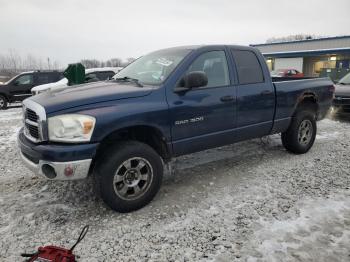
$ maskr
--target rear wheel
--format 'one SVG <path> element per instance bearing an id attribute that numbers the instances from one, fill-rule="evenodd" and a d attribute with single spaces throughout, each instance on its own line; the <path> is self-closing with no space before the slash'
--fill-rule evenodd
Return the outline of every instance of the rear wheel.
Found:
<path id="1" fill-rule="evenodd" d="M 99 159 L 94 173 L 95 181 L 95 186 L 97 186 L 97 190 L 105 203 L 113 209 L 119 212 L 128 212 L 142 208 L 150 202 L 158 192 L 161 185 L 163 173 L 163 164 L 159 155 L 149 146 L 143 143 L 132 141 L 119 143 L 112 149 L 107 152 L 104 156 Z"/>
<path id="2" fill-rule="evenodd" d="M 0 110 L 6 109 L 8 104 L 7 100 L 4 96 L 0 95 Z"/>
<path id="3" fill-rule="evenodd" d="M 298 154 L 302 154 L 308 152 L 311 147 L 313 146 L 316 136 L 317 129 L 315 113 L 306 109 L 300 111 L 293 117 L 292 122 L 286 132 L 282 133 L 282 143 L 287 150 L 293 153 Z"/>

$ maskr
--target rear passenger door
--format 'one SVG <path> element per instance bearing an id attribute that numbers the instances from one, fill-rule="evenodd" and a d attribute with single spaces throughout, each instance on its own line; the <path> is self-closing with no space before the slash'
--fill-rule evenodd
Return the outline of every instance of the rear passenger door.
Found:
<path id="1" fill-rule="evenodd" d="M 232 54 L 237 72 L 238 79 L 236 108 L 237 130 L 237 134 L 238 140 L 263 136 L 269 134 L 273 124 L 273 120 L 275 103 L 275 97 L 273 85 L 271 84 L 270 80 L 265 78 L 262 66 L 256 54 L 251 50 L 243 50 L 231 49 L 231 54 Z"/>
<path id="2" fill-rule="evenodd" d="M 46 73 L 38 73 L 34 75 L 34 84 L 35 86 L 39 85 L 46 84 L 53 82 L 55 82 L 54 74 Z"/>

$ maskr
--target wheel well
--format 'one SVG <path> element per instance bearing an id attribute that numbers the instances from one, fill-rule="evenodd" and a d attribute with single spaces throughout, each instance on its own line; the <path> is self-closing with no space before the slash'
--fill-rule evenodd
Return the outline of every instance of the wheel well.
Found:
<path id="1" fill-rule="evenodd" d="M 165 161 L 169 160 L 171 157 L 171 151 L 170 153 L 166 144 L 166 140 L 162 133 L 156 128 L 148 126 L 134 126 L 132 127 L 122 128 L 122 129 L 115 131 L 104 138 L 102 142 L 97 151 L 97 156 L 100 155 L 99 153 L 103 152 L 105 148 L 120 141 L 131 140 L 138 141 L 146 144 L 153 148 Z"/>
<path id="2" fill-rule="evenodd" d="M 7 101 L 8 103 L 9 100 L 7 96 L 5 95 L 7 94 L 1 93 L 0 92 L 0 96 L 3 96 Z"/>
<path id="3" fill-rule="evenodd" d="M 310 110 L 310 109 L 315 113 L 317 117 L 318 109 L 318 102 L 316 96 L 313 94 L 304 94 L 304 96 L 300 99 L 298 103 L 294 114 L 295 114 L 302 109 L 304 109 L 306 108 Z"/>

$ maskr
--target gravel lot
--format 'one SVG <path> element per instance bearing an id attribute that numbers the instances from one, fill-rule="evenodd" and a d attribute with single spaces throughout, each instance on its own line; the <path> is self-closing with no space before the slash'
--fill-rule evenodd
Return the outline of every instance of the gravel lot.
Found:
<path id="1" fill-rule="evenodd" d="M 314 146 L 310 152 L 304 155 L 293 155 L 286 152 L 282 146 L 278 135 L 249 141 L 182 157 L 172 163 L 172 172 L 168 172 L 160 192 L 151 204 L 139 211 L 128 214 L 119 214 L 110 210 L 93 194 L 91 181 L 65 182 L 46 181 L 33 175 L 21 164 L 16 147 L 16 133 L 21 125 L 21 108 L 15 108 L 0 112 L 0 261 L 22 261 L 18 253 L 34 251 L 38 246 L 52 244 L 70 247 L 86 224 L 90 225 L 90 232 L 75 251 L 80 257 L 80 261 L 350 261 L 350 121 L 326 119 L 318 123 L 318 135 Z"/>

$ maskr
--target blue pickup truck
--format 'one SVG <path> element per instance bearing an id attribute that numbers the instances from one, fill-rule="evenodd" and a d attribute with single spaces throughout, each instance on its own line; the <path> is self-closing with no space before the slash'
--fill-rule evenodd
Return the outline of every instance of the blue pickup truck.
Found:
<path id="1" fill-rule="evenodd" d="M 23 101 L 24 126 L 19 133 L 18 140 L 21 156 L 27 167 L 36 173 L 52 180 L 65 180 L 82 179 L 92 175 L 96 191 L 111 208 L 120 212 L 127 212 L 139 209 L 148 204 L 154 197 L 161 186 L 164 164 L 174 157 L 245 140 L 277 133 L 281 133 L 282 143 L 287 150 L 296 154 L 306 153 L 313 145 L 316 134 L 316 121 L 323 118 L 331 105 L 334 94 L 334 84 L 327 78 L 292 80 L 273 82 L 264 59 L 258 50 L 250 47 L 221 45 L 191 46 L 170 48 L 153 52 L 140 58 L 115 75 L 111 80 L 80 85 L 58 91 L 52 91 L 31 97 Z"/>

